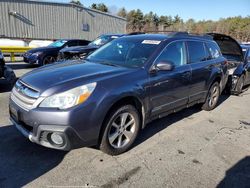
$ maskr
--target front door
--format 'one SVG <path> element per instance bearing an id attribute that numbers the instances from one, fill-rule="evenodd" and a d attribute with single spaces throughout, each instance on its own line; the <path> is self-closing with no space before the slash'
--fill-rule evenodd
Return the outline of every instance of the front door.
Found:
<path id="1" fill-rule="evenodd" d="M 155 61 L 154 65 L 162 61 L 171 62 L 174 66 L 173 70 L 169 71 L 162 71 L 160 70 L 150 76 L 150 86 L 151 88 L 150 93 L 151 115 L 154 117 L 167 112 L 175 109 L 182 106 L 187 105 L 188 102 L 190 81 L 191 75 L 191 70 L 190 65 L 187 64 L 187 59 L 185 43 L 181 41 L 177 41 L 169 44 L 166 47 L 162 52 L 160 56 Z"/>

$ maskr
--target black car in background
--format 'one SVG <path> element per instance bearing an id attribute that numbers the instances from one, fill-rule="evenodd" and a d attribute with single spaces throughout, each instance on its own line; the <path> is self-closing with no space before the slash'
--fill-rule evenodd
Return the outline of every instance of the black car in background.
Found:
<path id="1" fill-rule="evenodd" d="M 10 99 L 10 118 L 19 131 L 31 141 L 46 147 L 63 150 L 68 150 L 80 147 L 98 145 L 102 151 L 112 155 L 117 155 L 126 151 L 131 147 L 138 135 L 140 130 L 144 128 L 146 124 L 154 120 L 196 104 L 201 104 L 202 109 L 209 111 L 214 109 L 225 86 L 228 78 L 226 60 L 222 55 L 218 46 L 210 37 L 191 36 L 187 33 L 173 33 L 168 35 L 145 35 L 125 36 L 112 41 L 108 44 L 103 46 L 91 54 L 83 61 L 77 60 L 70 63 L 64 62 L 46 66 L 28 73 L 19 79 L 12 91 Z"/>
<path id="2" fill-rule="evenodd" d="M 5 65 L 5 62 L 4 57 L 0 49 L 0 80 L 3 76 L 11 85 L 15 85 L 14 84 L 16 80 L 16 78 L 15 74 L 11 68 Z"/>
<path id="3" fill-rule="evenodd" d="M 44 65 L 52 63 L 56 61 L 58 54 L 59 51 L 64 48 L 68 48 L 69 47 L 83 45 L 81 46 L 88 45 L 90 41 L 86 40 L 75 39 L 71 39 L 69 40 L 65 39 L 63 40 L 58 40 L 46 47 L 43 47 L 32 49 L 28 51 L 23 55 L 24 61 L 25 62 L 31 64 L 37 64 L 41 66 Z"/>
<path id="4" fill-rule="evenodd" d="M 250 84 L 250 46 L 246 45 L 243 46 L 241 45 L 244 56 L 244 59 L 243 63 L 239 64 L 233 74 L 232 79 L 232 84 L 231 88 L 232 94 L 238 94 L 242 93 L 243 89 L 243 87 Z"/>
<path id="5" fill-rule="evenodd" d="M 125 35 L 123 34 L 105 34 L 100 36 L 86 46 L 87 45 L 80 45 L 75 47 L 65 48 L 60 50 L 58 56 L 57 60 L 59 61 L 68 60 L 84 59 L 87 55 L 104 45 L 113 40 L 121 37 Z"/>
<path id="6" fill-rule="evenodd" d="M 249 60 L 247 57 L 246 49 L 247 51 L 247 45 L 243 46 L 240 45 L 236 40 L 229 36 L 223 34 L 213 33 L 209 33 L 208 35 L 212 36 L 219 46 L 223 55 L 227 60 L 228 64 L 229 79 L 228 80 L 227 89 L 228 93 L 235 94 L 237 95 L 241 93 L 244 85 L 249 84 L 249 74 L 250 70 L 249 65 Z"/>

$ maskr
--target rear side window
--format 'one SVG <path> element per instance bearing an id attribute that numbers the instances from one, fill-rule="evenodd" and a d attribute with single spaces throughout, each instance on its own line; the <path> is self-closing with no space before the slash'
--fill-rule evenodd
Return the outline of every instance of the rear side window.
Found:
<path id="1" fill-rule="evenodd" d="M 79 41 L 78 45 L 81 46 L 89 45 L 87 44 L 90 42 L 87 41 Z"/>
<path id="2" fill-rule="evenodd" d="M 221 56 L 221 53 L 219 48 L 218 45 L 214 44 L 216 43 L 208 42 L 210 43 L 206 43 L 208 50 L 210 54 L 210 59 L 215 59 Z"/>
<path id="3" fill-rule="evenodd" d="M 68 47 L 77 46 L 78 44 L 78 42 L 76 41 L 69 41 L 66 46 Z"/>
<path id="4" fill-rule="evenodd" d="M 158 56 L 157 62 L 164 61 L 172 62 L 176 67 L 187 64 L 186 63 L 186 52 L 185 43 L 183 42 L 177 41 L 179 42 L 174 42 L 170 44 L 164 49 L 159 57 Z"/>
<path id="5" fill-rule="evenodd" d="M 189 54 L 189 63 L 195 63 L 205 61 L 207 60 L 207 54 L 205 50 L 204 44 L 203 42 L 195 41 L 187 41 L 187 45 Z"/>

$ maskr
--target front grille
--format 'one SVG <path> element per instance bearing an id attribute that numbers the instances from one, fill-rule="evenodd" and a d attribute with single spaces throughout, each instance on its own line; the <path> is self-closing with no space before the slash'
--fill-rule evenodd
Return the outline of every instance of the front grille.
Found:
<path id="1" fill-rule="evenodd" d="M 18 80 L 13 89 L 11 95 L 11 100 L 14 102 L 19 106 L 25 109 L 26 110 L 30 110 L 34 108 L 34 104 L 37 100 L 39 96 L 39 92 L 33 89 L 22 82 Z"/>

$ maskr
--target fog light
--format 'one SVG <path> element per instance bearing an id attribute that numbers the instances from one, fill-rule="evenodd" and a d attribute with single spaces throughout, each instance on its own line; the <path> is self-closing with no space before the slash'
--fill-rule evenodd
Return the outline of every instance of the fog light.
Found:
<path id="1" fill-rule="evenodd" d="M 61 134 L 54 132 L 56 133 L 52 133 L 51 136 L 51 140 L 54 144 L 58 145 L 62 145 L 64 142 L 64 140 Z"/>

